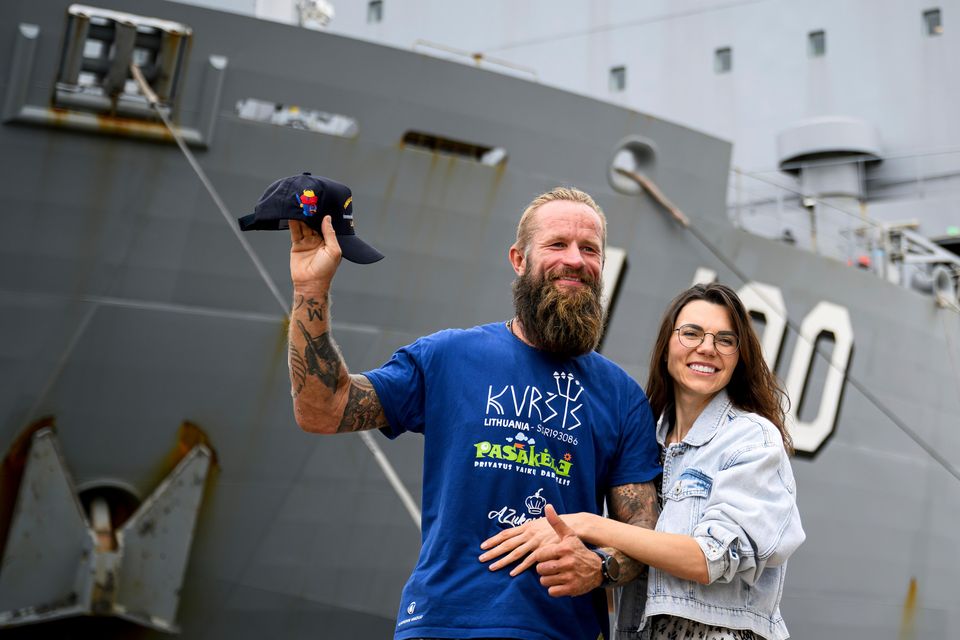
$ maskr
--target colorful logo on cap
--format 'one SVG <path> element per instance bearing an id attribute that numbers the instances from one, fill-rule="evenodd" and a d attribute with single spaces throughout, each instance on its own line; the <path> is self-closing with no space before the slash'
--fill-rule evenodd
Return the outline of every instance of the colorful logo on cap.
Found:
<path id="1" fill-rule="evenodd" d="M 343 218 L 346 220 L 353 220 L 352 210 L 351 212 L 346 211 L 352 202 L 352 196 L 349 196 L 342 206 L 344 211 Z M 351 226 L 352 228 L 352 221 Z"/>
<path id="2" fill-rule="evenodd" d="M 298 203 L 302 210 L 304 215 L 309 217 L 315 215 L 317 211 L 317 205 L 318 199 L 313 190 L 304 190 L 301 195 L 296 196 Z"/>

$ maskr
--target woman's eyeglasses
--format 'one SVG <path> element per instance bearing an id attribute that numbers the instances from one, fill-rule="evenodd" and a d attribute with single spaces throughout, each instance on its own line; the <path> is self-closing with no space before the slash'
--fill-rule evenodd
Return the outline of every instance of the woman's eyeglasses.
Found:
<path id="1" fill-rule="evenodd" d="M 704 341 L 707 335 L 713 336 L 714 346 L 717 352 L 723 355 L 731 355 L 737 352 L 739 348 L 739 339 L 737 335 L 731 332 L 722 331 L 715 333 L 706 332 L 699 326 L 690 324 L 686 324 L 674 330 L 678 334 L 678 338 L 682 346 L 690 348 L 695 348 L 700 346 Z"/>

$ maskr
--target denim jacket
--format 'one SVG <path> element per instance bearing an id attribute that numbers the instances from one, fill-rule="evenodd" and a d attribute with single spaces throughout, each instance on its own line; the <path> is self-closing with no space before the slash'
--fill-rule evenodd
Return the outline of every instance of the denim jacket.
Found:
<path id="1" fill-rule="evenodd" d="M 694 536 L 707 558 L 709 585 L 684 580 L 650 567 L 645 592 L 643 580 L 622 588 L 617 609 L 617 640 L 637 639 L 649 616 L 667 614 L 723 627 L 749 629 L 769 640 L 783 640 L 789 636 L 779 610 L 787 559 L 805 538 L 796 504 L 796 487 L 789 460 L 776 427 L 763 417 L 735 408 L 723 390 L 705 408 L 681 443 L 665 447 L 663 481 L 663 508 L 655 530 Z M 662 418 L 657 429 L 657 440 L 662 448 L 671 425 Z"/>

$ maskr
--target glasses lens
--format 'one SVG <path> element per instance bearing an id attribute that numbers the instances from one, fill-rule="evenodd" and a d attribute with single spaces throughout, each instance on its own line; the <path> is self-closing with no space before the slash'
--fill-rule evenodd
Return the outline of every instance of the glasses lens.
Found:
<path id="1" fill-rule="evenodd" d="M 731 355 L 737 351 L 739 346 L 739 339 L 735 334 L 725 333 L 721 333 L 715 337 L 715 347 L 719 353 L 726 355 Z"/>
<path id="2" fill-rule="evenodd" d="M 685 325 L 677 329 L 679 341 L 684 347 L 697 347 L 703 342 L 705 334 L 701 329 L 691 325 Z"/>

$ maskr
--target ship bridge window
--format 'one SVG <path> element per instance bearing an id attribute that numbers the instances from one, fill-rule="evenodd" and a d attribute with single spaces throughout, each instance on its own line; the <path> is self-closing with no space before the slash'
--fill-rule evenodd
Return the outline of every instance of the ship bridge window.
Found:
<path id="1" fill-rule="evenodd" d="M 422 132 L 409 131 L 404 134 L 402 141 L 404 145 L 418 148 L 424 150 L 462 158 L 466 158 L 486 165 L 495 166 L 505 163 L 507 158 L 506 150 L 501 147 L 491 147 Z"/>
<path id="2" fill-rule="evenodd" d="M 714 69 L 716 73 L 729 73 L 732 69 L 732 50 L 729 46 L 715 49 L 714 62 Z"/>
<path id="3" fill-rule="evenodd" d="M 357 137 L 359 127 L 356 119 L 346 115 L 331 113 L 295 105 L 288 105 L 250 98 L 236 102 L 236 114 L 243 119 L 348 138 Z"/>
<path id="4" fill-rule="evenodd" d="M 367 23 L 378 23 L 382 22 L 383 14 L 383 0 L 371 0 L 368 2 L 367 13 Z"/>
<path id="5" fill-rule="evenodd" d="M 192 30 L 183 24 L 81 5 L 71 5 L 68 10 L 68 20 L 54 96 L 55 106 L 77 110 L 116 114 L 131 117 L 155 117 L 133 81 L 129 69 L 131 62 L 138 65 L 167 112 L 173 109 L 184 73 Z"/>
<path id="6" fill-rule="evenodd" d="M 825 31 L 821 30 L 813 31 L 808 34 L 808 57 L 821 57 L 825 55 L 826 49 L 826 40 Z"/>
<path id="7" fill-rule="evenodd" d="M 938 8 L 923 11 L 923 17 L 925 32 L 928 36 L 938 36 L 943 34 L 943 28 L 941 10 Z"/>
<path id="8" fill-rule="evenodd" d="M 626 70 L 625 66 L 617 66 L 611 68 L 609 72 L 609 90 L 612 92 L 621 92 L 625 90 L 626 80 Z"/>

